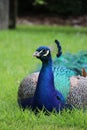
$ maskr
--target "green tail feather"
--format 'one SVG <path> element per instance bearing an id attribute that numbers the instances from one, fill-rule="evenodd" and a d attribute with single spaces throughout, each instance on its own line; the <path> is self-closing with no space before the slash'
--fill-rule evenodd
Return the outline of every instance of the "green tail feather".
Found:
<path id="1" fill-rule="evenodd" d="M 87 72 L 87 51 L 81 51 L 76 54 L 66 53 L 58 58 L 55 58 L 54 60 L 54 64 L 58 65 L 62 65 L 67 67 L 71 69 L 75 69 L 79 71 L 80 73 L 82 70 L 82 68 L 85 68 Z"/>

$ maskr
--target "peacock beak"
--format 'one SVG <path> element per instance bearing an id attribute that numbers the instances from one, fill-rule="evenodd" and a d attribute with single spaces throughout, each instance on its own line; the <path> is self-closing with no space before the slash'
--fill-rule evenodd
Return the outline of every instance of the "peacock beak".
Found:
<path id="1" fill-rule="evenodd" d="M 33 56 L 38 57 L 40 56 L 40 54 L 37 50 L 36 52 L 34 52 Z"/>

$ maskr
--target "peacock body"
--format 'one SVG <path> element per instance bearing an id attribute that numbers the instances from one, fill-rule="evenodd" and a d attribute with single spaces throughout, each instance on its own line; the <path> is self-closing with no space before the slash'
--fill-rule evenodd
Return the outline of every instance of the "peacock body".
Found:
<path id="1" fill-rule="evenodd" d="M 57 40 L 55 41 L 58 47 L 58 52 L 57 56 L 53 61 L 53 65 L 52 69 L 54 77 L 54 79 L 55 89 L 61 93 L 62 93 L 63 96 L 65 101 L 66 101 L 68 96 L 71 89 L 70 81 L 70 77 L 74 76 L 81 75 L 81 71 L 83 67 L 84 68 L 87 69 L 87 52 L 79 52 L 79 53 L 75 55 L 74 53 L 74 55 L 69 53 L 64 54 L 66 55 L 61 55 L 62 53 L 61 47 L 58 41 Z M 20 85 L 18 92 L 18 101 L 22 102 L 22 99 L 26 99 L 30 97 L 30 93 L 33 96 L 35 92 L 37 84 L 38 76 L 39 75 L 38 72 L 34 73 L 33 76 L 34 77 L 36 76 L 35 80 L 33 80 L 33 77 L 32 80 L 27 80 L 26 79 L 26 78 L 28 79 L 27 77 L 23 80 Z M 34 84 L 33 87 L 34 88 L 32 92 L 28 93 L 27 92 L 27 97 L 26 95 L 22 88 L 25 88 L 27 91 L 31 89 L 30 83 L 31 81 L 31 84 Z M 20 95 L 20 90 L 23 93 L 21 94 Z M 32 79 L 30 77 L 29 79 Z"/>

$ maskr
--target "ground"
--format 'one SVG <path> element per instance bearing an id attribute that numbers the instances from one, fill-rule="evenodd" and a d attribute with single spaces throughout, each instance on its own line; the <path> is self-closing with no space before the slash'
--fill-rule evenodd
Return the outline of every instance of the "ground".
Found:
<path id="1" fill-rule="evenodd" d="M 19 17 L 17 19 L 17 24 L 25 24 L 34 25 L 32 24 L 40 25 L 38 24 L 45 25 L 43 24 L 48 25 L 66 25 L 77 26 L 75 27 L 80 26 L 87 26 L 87 15 L 75 17 L 62 18 L 58 16 L 54 15 L 53 16 L 41 14 L 40 15 L 38 14 L 39 15 L 30 14 L 32 15 Z"/>

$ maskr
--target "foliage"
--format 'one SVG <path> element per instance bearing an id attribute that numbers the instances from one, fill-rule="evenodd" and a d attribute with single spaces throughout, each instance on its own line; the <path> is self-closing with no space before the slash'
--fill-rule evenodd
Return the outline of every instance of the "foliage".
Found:
<path id="1" fill-rule="evenodd" d="M 73 16 L 85 14 L 87 13 L 87 9 L 85 5 L 86 3 L 87 5 L 87 1 L 83 0 L 85 1 L 81 0 L 75 0 L 75 2 L 72 0 L 52 0 L 48 1 L 50 0 L 45 0 L 46 4 L 47 2 L 47 7 L 50 11 L 63 16 L 71 16 L 75 15 Z"/>
<path id="2" fill-rule="evenodd" d="M 46 13 L 58 14 L 59 15 L 64 17 L 68 16 L 72 16 L 85 15 L 87 14 L 87 9 L 86 4 L 87 6 L 87 1 L 85 0 L 74 0 L 76 1 L 70 0 L 49 0 L 51 1 L 47 0 L 26 0 L 26 4 L 24 1 L 18 0 L 18 12 L 22 11 L 20 12 L 22 13 L 26 12 L 26 13 L 31 11 L 34 12 L 38 11 L 40 12 L 38 13 L 43 12 L 45 13 L 46 10 Z"/>
<path id="3" fill-rule="evenodd" d="M 64 27 L 60 27 L 54 26 L 56 27 L 48 26 L 29 26 L 25 25 L 27 26 L 18 26 L 16 30 L 12 30 L 2 31 L 0 33 L 0 130 L 45 130 L 43 129 L 52 130 L 82 130 L 87 129 L 87 111 L 83 112 L 82 110 L 74 110 L 71 112 L 65 112 L 57 114 L 58 113 L 54 114 L 53 113 L 49 116 L 45 115 L 42 111 L 40 114 L 36 115 L 30 110 L 23 111 L 19 109 L 17 102 L 17 93 L 19 84 L 22 79 L 28 74 L 34 70 L 39 61 L 33 58 L 32 55 L 36 48 L 41 45 L 46 45 L 48 46 L 53 43 L 55 39 L 59 40 L 63 48 L 63 53 L 67 51 L 74 53 L 80 50 L 87 50 L 87 28 L 82 28 Z"/>
<path id="4" fill-rule="evenodd" d="M 46 0 L 48 4 L 48 7 L 51 12 L 55 12 L 56 13 L 64 16 L 65 15 L 72 15 L 81 14 L 82 8 L 82 0 L 76 0 L 74 3 L 73 0 L 51 0 L 49 3 L 49 0 Z"/>
<path id="5" fill-rule="evenodd" d="M 35 0 L 34 5 L 40 4 L 41 5 L 45 4 L 45 1 L 43 0 Z"/>

